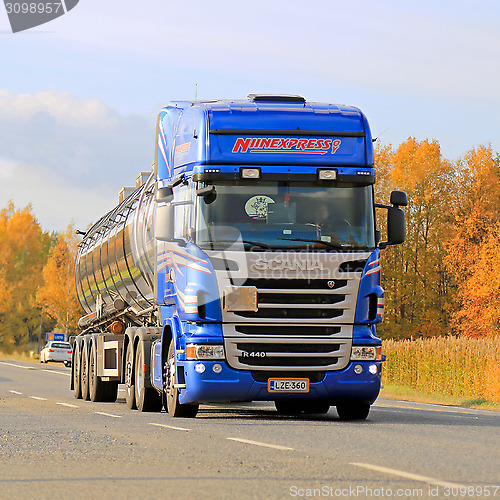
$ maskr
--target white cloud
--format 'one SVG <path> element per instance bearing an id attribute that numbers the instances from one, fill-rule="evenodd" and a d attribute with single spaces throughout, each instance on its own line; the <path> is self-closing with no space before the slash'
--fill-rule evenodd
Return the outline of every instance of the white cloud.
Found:
<path id="1" fill-rule="evenodd" d="M 12 200 L 17 208 L 21 208 L 31 204 L 35 215 L 44 230 L 50 231 L 54 230 L 61 231 L 73 220 L 78 228 L 85 229 L 90 222 L 94 222 L 105 213 L 110 210 L 118 199 L 118 194 L 114 193 L 111 187 L 103 184 L 90 190 L 73 183 L 69 183 L 61 176 L 45 165 L 29 165 L 0 158 L 0 199 L 2 203 L 2 209 L 6 207 L 8 201 Z"/>
<path id="2" fill-rule="evenodd" d="M 117 126 L 120 118 L 118 114 L 96 98 L 81 99 L 68 93 L 62 93 L 50 90 L 42 91 L 32 94 L 15 94 L 5 89 L 0 89 L 0 108 L 2 115 L 1 120 L 7 119 L 17 121 L 29 119 L 39 113 L 45 113 L 53 118 L 57 124 L 68 126 L 90 126 L 102 129 L 111 129 Z"/>
<path id="3" fill-rule="evenodd" d="M 118 190 L 124 185 L 133 184 L 136 175 L 142 170 L 149 170 L 154 151 L 154 118 L 135 115 L 124 116 L 96 99 L 79 99 L 69 94 L 47 91 L 29 95 L 18 95 L 0 89 L 0 207 L 4 207 L 11 198 L 18 207 L 32 203 L 36 215 L 47 229 L 62 229 L 73 219 L 81 228 L 95 220 L 116 204 Z"/>

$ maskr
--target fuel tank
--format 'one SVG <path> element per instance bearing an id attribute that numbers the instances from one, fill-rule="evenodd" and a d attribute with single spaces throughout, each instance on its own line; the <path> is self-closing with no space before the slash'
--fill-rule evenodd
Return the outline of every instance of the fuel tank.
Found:
<path id="1" fill-rule="evenodd" d="M 154 273 L 156 252 L 153 221 L 154 215 L 154 195 L 155 179 L 151 174 L 144 183 L 138 181 L 135 189 L 120 203 L 91 227 L 84 236 L 80 244 L 76 263 L 75 276 L 77 292 L 80 303 L 87 314 L 96 312 L 98 317 L 105 312 L 111 311 L 116 299 L 121 299 L 133 309 L 141 310 L 154 305 Z"/>

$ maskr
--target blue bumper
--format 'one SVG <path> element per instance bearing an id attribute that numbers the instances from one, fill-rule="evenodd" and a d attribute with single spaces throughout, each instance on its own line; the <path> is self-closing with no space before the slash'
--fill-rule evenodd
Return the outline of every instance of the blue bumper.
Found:
<path id="1" fill-rule="evenodd" d="M 372 404 L 378 396 L 380 390 L 382 363 L 373 361 L 367 362 L 352 362 L 343 370 L 327 372 L 323 380 L 319 382 L 310 383 L 308 393 L 269 393 L 266 382 L 257 382 L 249 371 L 238 371 L 231 368 L 223 361 L 185 361 L 183 365 L 186 385 L 186 389 L 180 391 L 179 399 L 180 403 L 196 403 L 242 401 L 274 401 L 280 399 L 307 399 L 328 401 L 332 405 L 350 401 Z M 202 364 L 206 368 L 202 374 L 194 370 L 196 364 Z M 215 373 L 212 367 L 218 363 L 222 368 L 221 373 Z M 377 365 L 377 374 L 372 374 L 369 370 L 370 365 Z M 355 365 L 361 365 L 362 370 L 358 375 L 354 370 Z M 296 378 L 301 378 L 299 371 Z"/>

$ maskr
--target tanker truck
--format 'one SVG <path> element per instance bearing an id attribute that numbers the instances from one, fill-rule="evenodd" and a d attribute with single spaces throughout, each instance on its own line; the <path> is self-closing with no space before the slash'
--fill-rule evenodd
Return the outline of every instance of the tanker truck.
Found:
<path id="1" fill-rule="evenodd" d="M 405 192 L 392 191 L 389 206 L 374 203 L 375 176 L 372 137 L 366 116 L 355 107 L 306 101 L 302 96 L 250 94 L 247 100 L 172 102 L 162 109 L 157 118 L 155 153 L 151 171 L 138 175 L 135 188 L 122 188 L 119 204 L 86 231 L 79 246 L 76 267 L 76 288 L 85 316 L 81 317 L 73 351 L 71 386 L 75 397 L 95 401 L 116 401 L 118 384 L 125 384 L 126 406 L 141 411 L 167 411 L 172 417 L 195 417 L 202 403 L 268 401 L 282 414 L 325 413 L 334 405 L 341 420 L 365 419 L 380 390 L 383 355 L 376 327 L 383 317 L 384 295 L 380 283 L 380 251 L 387 246 L 404 242 Z M 376 226 L 375 208 L 387 209 L 387 233 L 384 241 Z"/>

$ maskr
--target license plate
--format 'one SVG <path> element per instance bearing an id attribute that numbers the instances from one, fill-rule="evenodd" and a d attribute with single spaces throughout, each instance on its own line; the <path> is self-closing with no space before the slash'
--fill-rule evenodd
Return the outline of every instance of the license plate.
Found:
<path id="1" fill-rule="evenodd" d="M 309 379 L 306 378 L 302 379 L 292 379 L 284 378 L 280 379 L 268 379 L 268 392 L 292 392 L 305 393 L 309 392 Z"/>

